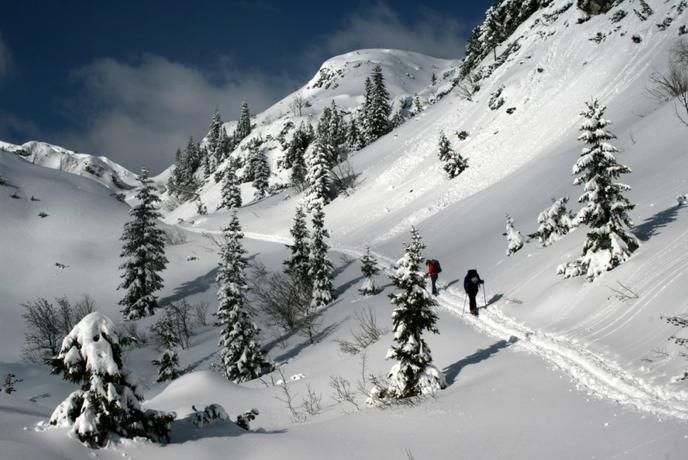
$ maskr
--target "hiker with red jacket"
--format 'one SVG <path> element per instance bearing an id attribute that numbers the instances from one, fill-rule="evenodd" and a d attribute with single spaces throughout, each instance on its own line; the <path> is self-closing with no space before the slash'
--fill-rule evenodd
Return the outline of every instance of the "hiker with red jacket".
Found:
<path id="1" fill-rule="evenodd" d="M 436 286 L 436 282 L 438 278 L 438 276 L 441 271 L 441 267 L 438 260 L 434 259 L 427 259 L 426 263 L 428 271 L 426 275 L 430 277 L 432 286 L 432 295 L 438 295 L 438 291 Z"/>
<path id="2" fill-rule="evenodd" d="M 465 277 L 464 282 L 464 288 L 466 293 L 469 298 L 470 304 L 470 313 L 478 317 L 478 309 L 476 301 L 476 297 L 479 292 L 480 284 L 484 284 L 484 282 L 480 277 L 476 269 L 470 269 Z"/>

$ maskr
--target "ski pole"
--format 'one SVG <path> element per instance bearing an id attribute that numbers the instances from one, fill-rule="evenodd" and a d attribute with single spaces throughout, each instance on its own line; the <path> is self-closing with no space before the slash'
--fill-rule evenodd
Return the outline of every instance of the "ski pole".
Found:
<path id="1" fill-rule="evenodd" d="M 486 296 L 485 289 L 485 284 L 483 281 L 483 287 L 484 301 L 485 309 L 487 306 Z"/>
<path id="2" fill-rule="evenodd" d="M 464 300 L 462 314 L 463 315 L 465 315 L 466 304 L 467 302 L 467 298 L 465 295 Z"/>

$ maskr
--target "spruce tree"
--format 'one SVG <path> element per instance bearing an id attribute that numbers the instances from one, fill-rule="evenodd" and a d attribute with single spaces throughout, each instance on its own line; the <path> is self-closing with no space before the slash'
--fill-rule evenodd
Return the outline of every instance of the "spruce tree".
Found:
<path id="1" fill-rule="evenodd" d="M 348 124 L 346 138 L 346 147 L 349 152 L 361 150 L 364 146 L 364 142 L 356 120 L 353 116 Z"/>
<path id="2" fill-rule="evenodd" d="M 247 263 L 245 257 L 246 252 L 242 244 L 243 235 L 236 211 L 233 211 L 230 223 L 223 229 L 224 241 L 220 256 L 219 270 L 216 280 L 218 287 L 218 295 L 217 324 L 222 328 L 220 342 L 221 366 L 227 379 L 236 383 L 256 378 L 261 374 L 262 368 L 269 366 L 260 348 L 258 341 L 259 330 L 248 315 L 246 293 L 248 287 L 245 280 L 245 270 Z"/>
<path id="3" fill-rule="evenodd" d="M 449 179 L 453 179 L 463 172 L 468 166 L 467 160 L 462 157 L 459 153 L 454 151 L 451 147 L 450 141 L 444 133 L 441 133 L 440 136 L 438 148 L 438 157 L 442 163 L 442 167 Z"/>
<path id="4" fill-rule="evenodd" d="M 308 172 L 306 177 L 308 210 L 312 210 L 315 202 L 321 203 L 323 206 L 331 202 L 330 194 L 332 186 L 332 179 L 331 175 L 329 153 L 325 144 L 318 140 L 309 157 L 308 166 Z"/>
<path id="5" fill-rule="evenodd" d="M 50 419 L 50 424 L 71 428 L 71 433 L 91 448 L 103 447 L 113 435 L 125 438 L 143 437 L 156 441 L 168 440 L 169 426 L 176 416 L 140 408 L 142 397 L 130 379 L 131 375 L 124 366 L 120 340 L 114 323 L 102 313 L 94 312 L 84 317 L 64 339 L 59 354 L 50 361 L 52 374 L 61 374 L 65 380 L 82 386 L 73 392 L 55 409 Z"/>
<path id="6" fill-rule="evenodd" d="M 153 181 L 148 177 L 148 172 L 144 167 L 138 179 L 141 183 L 141 187 L 136 196 L 138 202 L 130 211 L 131 220 L 124 225 L 124 230 L 121 239 L 123 246 L 120 257 L 128 259 L 119 268 L 124 271 L 121 276 L 123 280 L 118 289 L 126 289 L 126 294 L 118 304 L 124 306 L 122 312 L 125 319 L 133 320 L 146 316 L 152 315 L 159 306 L 157 297 L 154 293 L 163 287 L 163 281 L 159 272 L 165 269 L 168 262 L 164 252 L 165 240 L 164 231 L 157 226 L 157 220 L 160 216 L 158 208 L 159 199 L 153 186 Z"/>
<path id="7" fill-rule="evenodd" d="M 513 222 L 513 218 L 506 214 L 506 230 L 504 234 L 506 236 L 508 245 L 506 253 L 508 257 L 509 256 L 517 252 L 524 247 L 525 241 L 520 232 L 514 228 Z"/>
<path id="8" fill-rule="evenodd" d="M 444 163 L 448 161 L 452 152 L 452 150 L 450 142 L 446 135 L 441 131 L 438 146 L 438 156 L 440 161 Z"/>
<path id="9" fill-rule="evenodd" d="M 552 199 L 552 205 L 547 209 L 540 213 L 537 220 L 539 225 L 537 232 L 535 233 L 542 247 L 549 246 L 563 237 L 573 228 L 573 217 L 567 209 L 568 197 L 563 197 L 558 200 Z"/>
<path id="10" fill-rule="evenodd" d="M 236 172 L 235 162 L 230 160 L 228 166 L 225 171 L 221 192 L 222 197 L 222 201 L 219 208 L 234 209 L 242 206 L 242 201 L 241 192 L 239 186 L 240 184 Z"/>
<path id="11" fill-rule="evenodd" d="M 158 375 L 156 381 L 159 382 L 170 381 L 179 377 L 182 373 L 179 368 L 178 356 L 176 350 L 173 348 L 166 348 L 161 355 L 160 359 L 152 361 L 152 364 L 158 367 Z"/>
<path id="12" fill-rule="evenodd" d="M 366 252 L 361 259 L 361 271 L 365 279 L 362 285 L 358 290 L 361 295 L 375 295 L 378 291 L 373 278 L 379 271 L 375 257 L 371 253 L 369 247 L 366 247 Z"/>
<path id="13" fill-rule="evenodd" d="M 575 225 L 584 224 L 589 227 L 581 257 L 572 262 L 560 265 L 557 271 L 566 278 L 583 275 L 591 281 L 605 271 L 609 271 L 627 260 L 640 244 L 629 230 L 633 225 L 627 213 L 635 207 L 622 193 L 632 189 L 628 185 L 614 181 L 621 175 L 631 173 L 630 168 L 618 163 L 614 155 L 618 150 L 608 142 L 616 137 L 605 129 L 610 122 L 602 117 L 606 108 L 595 100 L 586 103 L 586 110 L 580 114 L 586 118 L 580 129 L 583 133 L 577 138 L 587 143 L 573 169 L 573 174 L 578 175 L 573 184 L 584 186 L 584 192 L 577 201 L 585 204 L 575 217 Z"/>
<path id="14" fill-rule="evenodd" d="M 253 186 L 256 190 L 254 195 L 256 199 L 265 198 L 269 185 L 270 169 L 264 149 L 260 148 L 255 153 L 251 159 L 253 167 Z"/>
<path id="15" fill-rule="evenodd" d="M 324 205 L 322 200 L 317 200 L 312 203 L 312 232 L 309 253 L 309 276 L 312 288 L 311 306 L 314 310 L 325 306 L 331 302 L 334 298 L 334 289 L 332 283 L 331 276 L 333 269 L 332 263 L 328 260 L 327 256 L 329 248 L 327 241 L 329 237 L 329 233 L 325 227 L 325 216 L 323 208 Z"/>
<path id="16" fill-rule="evenodd" d="M 285 272 L 306 286 L 310 285 L 310 278 L 309 273 L 310 265 L 309 258 L 310 254 L 309 241 L 309 233 L 306 222 L 306 215 L 301 204 L 296 209 L 290 232 L 292 239 L 292 244 L 286 246 L 290 251 L 290 257 L 283 263 L 286 265 Z"/>
<path id="17" fill-rule="evenodd" d="M 424 331 L 439 333 L 436 324 L 438 318 L 432 309 L 437 306 L 437 302 L 426 289 L 426 278 L 421 266 L 423 260 L 422 251 L 425 247 L 422 243 L 420 235 L 414 226 L 411 231 L 411 243 L 405 247 L 405 255 L 395 264 L 392 280 L 398 292 L 389 295 L 391 302 L 395 307 L 392 315 L 395 344 L 389 349 L 386 358 L 398 361 L 392 368 L 389 374 L 389 385 L 384 395 L 396 399 L 401 399 L 420 395 L 431 394 L 446 386 L 443 374 L 432 363 L 431 351 L 422 336 Z"/>
<path id="18" fill-rule="evenodd" d="M 223 144 L 225 131 L 223 127 L 221 116 L 218 110 L 216 109 L 212 117 L 208 134 L 206 139 L 207 143 L 206 146 L 207 150 L 211 156 L 210 160 L 211 168 L 211 172 L 213 172 L 217 166 L 223 159 Z"/>
<path id="19" fill-rule="evenodd" d="M 505 14 L 505 8 L 495 5 L 488 8 L 482 28 L 482 41 L 484 45 L 484 49 L 493 51 L 495 61 L 496 59 L 496 47 L 507 38 L 504 26 Z"/>
<path id="20" fill-rule="evenodd" d="M 368 127 L 367 129 L 368 124 L 369 114 L 371 106 L 373 88 L 372 90 L 372 82 L 370 78 L 371 77 L 367 77 L 364 84 L 364 101 L 361 110 L 359 114 L 359 120 L 358 125 L 361 131 L 361 141 L 365 147 L 368 143 L 368 135 L 367 137 Z"/>
<path id="21" fill-rule="evenodd" d="M 247 137 L 250 133 L 252 128 L 251 126 L 250 115 L 248 104 L 244 101 L 241 105 L 241 109 L 239 121 L 235 133 L 235 140 L 237 144 Z"/>
<path id="22" fill-rule="evenodd" d="M 291 168 L 290 181 L 294 187 L 302 187 L 306 177 L 307 171 L 305 154 L 308 147 L 313 140 L 313 135 L 312 126 L 308 125 L 308 127 L 302 122 L 295 132 L 285 154 L 282 164 L 284 168 Z"/>
<path id="23" fill-rule="evenodd" d="M 371 143 L 390 131 L 390 124 L 389 120 L 391 109 L 389 99 L 390 97 L 385 85 L 381 66 L 378 64 L 373 67 L 370 79 L 371 85 L 369 101 L 365 107 L 365 128 L 366 143 Z"/>

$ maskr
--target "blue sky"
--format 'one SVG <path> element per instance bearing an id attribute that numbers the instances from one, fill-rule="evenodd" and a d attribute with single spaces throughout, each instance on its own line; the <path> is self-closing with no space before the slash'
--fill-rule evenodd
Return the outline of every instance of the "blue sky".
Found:
<path id="1" fill-rule="evenodd" d="M 408 49 L 440 57 L 457 58 L 462 56 L 464 41 L 492 1 L 427 1 L 423 2 L 335 1 L 153 1 L 0 0 L 0 140 L 21 143 L 31 139 L 44 140 L 89 153 L 106 155 L 134 170 L 145 164 L 157 173 L 173 161 L 174 150 L 190 136 L 203 136 L 211 113 L 217 106 L 225 119 L 236 118 L 242 98 L 255 110 L 262 110 L 307 81 L 326 58 L 354 49 L 376 47 Z"/>

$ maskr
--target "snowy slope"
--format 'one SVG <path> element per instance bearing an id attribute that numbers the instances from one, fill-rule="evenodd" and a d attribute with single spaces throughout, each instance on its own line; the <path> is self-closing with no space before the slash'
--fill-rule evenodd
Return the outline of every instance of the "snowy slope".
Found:
<path id="1" fill-rule="evenodd" d="M 113 190 L 128 190 L 137 184 L 136 175 L 122 166 L 103 156 L 98 157 L 88 154 L 74 152 L 70 150 L 43 142 L 31 141 L 21 145 L 15 145 L 0 141 L 0 151 L 15 153 L 30 163 L 85 177 L 100 183 Z"/>
<path id="2" fill-rule="evenodd" d="M 666 338 L 677 332 L 659 316 L 685 313 L 688 278 L 688 209 L 675 206 L 675 195 L 688 192 L 688 130 L 676 120 L 671 105 L 660 105 L 645 96 L 649 73 L 665 66 L 667 54 L 688 14 L 676 15 L 678 1 L 651 2 L 655 13 L 643 22 L 632 11 L 640 2 L 626 0 L 610 12 L 578 25 L 581 14 L 573 5 L 555 17 L 546 16 L 570 3 L 557 0 L 524 23 L 508 41 L 518 38 L 521 48 L 481 82 L 481 90 L 468 102 L 453 91 L 416 117 L 353 157 L 360 184 L 353 195 L 338 198 L 326 208 L 339 299 L 323 311 L 319 342 L 310 346 L 302 336 L 283 335 L 259 318 L 268 355 L 282 364 L 298 405 L 309 388 L 322 397 L 320 412 L 300 424 L 291 419 L 275 375 L 237 386 L 207 370 L 217 353 L 217 328 L 200 328 L 179 358 L 193 372 L 169 384 L 156 384 L 150 360 L 158 356 L 152 345 L 131 351 L 128 357 L 145 390 L 147 407 L 178 411 L 169 447 L 126 441 L 94 453 L 67 438 L 64 430 L 47 430 L 40 424 L 70 389 L 42 369 L 20 363 L 17 355 L 22 333 L 20 301 L 89 291 L 107 313 L 117 317 L 118 240 L 127 209 L 98 184 L 58 171 L 40 169 L 13 156 L 0 155 L 0 173 L 16 182 L 22 201 L 8 197 L 17 189 L 2 187 L 1 257 L 0 376 L 11 370 L 26 379 L 0 406 L 0 448 L 12 458 L 90 458 L 207 459 L 230 455 L 246 459 L 299 458 L 489 458 L 493 459 L 686 458 L 687 452 L 688 388 L 671 380 L 688 365 Z M 360 357 L 341 353 L 335 340 L 350 340 L 356 313 L 371 307 L 382 327 L 391 328 L 388 279 L 380 274 L 381 295 L 361 299 L 355 290 L 362 281 L 356 259 L 369 244 L 384 265 L 398 258 L 413 224 L 418 226 L 428 247 L 424 255 L 441 259 L 439 334 L 426 337 L 437 366 L 444 371 L 450 387 L 420 404 L 380 410 L 363 407 L 361 394 L 355 394 L 360 409 L 333 399 L 329 377 L 341 375 L 353 384 L 367 374 L 384 374 L 392 365 L 383 358 L 392 338 L 389 332 L 367 349 L 365 370 Z M 523 234 L 535 231 L 537 214 L 555 197 L 569 195 L 573 203 L 581 191 L 572 185 L 571 168 L 582 147 L 576 140 L 583 102 L 594 95 L 607 105 L 621 161 L 634 170 L 628 177 L 641 249 L 624 265 L 594 282 L 562 279 L 554 274 L 556 265 L 580 253 L 584 228 L 543 250 L 534 242 L 507 259 L 503 215 L 508 211 Z M 214 308 L 216 251 L 200 233 L 215 233 L 228 219 L 227 212 L 213 213 L 219 190 L 212 180 L 201 193 L 211 214 L 197 217 L 193 206 L 183 205 L 165 218 L 172 225 L 182 216 L 189 231 L 187 243 L 169 247 L 163 299 L 206 301 Z M 301 195 L 292 190 L 239 209 L 250 259 L 280 271 L 290 220 Z M 225 424 L 198 431 L 183 420 L 192 409 L 213 402 L 220 402 L 232 416 L 253 406 L 262 411 L 250 433 Z M 477 268 L 486 280 L 485 299 L 489 304 L 478 320 L 463 315 L 462 277 L 467 268 Z M 444 131 L 469 162 L 469 170 L 453 181 L 446 180 L 436 158 L 438 132 Z M 301 90 L 313 92 L 324 107 L 335 94 L 345 107 L 369 71 L 361 71 L 356 80 L 334 75 L 330 88 L 314 88 L 318 75 Z M 277 135 L 287 117 L 288 101 L 256 116 L 257 133 Z M 495 112 L 488 107 L 490 93 L 502 87 L 506 103 Z M 639 298 L 614 298 L 617 280 L 635 289 Z M 413 93 L 436 94 L 426 87 L 432 66 L 420 61 L 426 81 L 411 88 Z M 71 268 L 53 274 L 53 259 L 72 257 Z M 334 59 L 350 73 L 358 71 L 351 54 Z M 629 14 L 617 24 L 609 21 L 618 8 Z M 676 18 L 664 32 L 655 25 L 669 16 Z M 36 206 L 45 206 L 50 216 L 38 221 Z M 388 83 L 403 87 L 390 66 Z M 469 139 L 459 142 L 454 131 L 469 131 Z M 607 35 L 598 43 L 589 40 L 600 32 Z M 399 77 L 407 86 L 422 80 Z M 33 193 L 43 201 L 26 200 Z"/>

